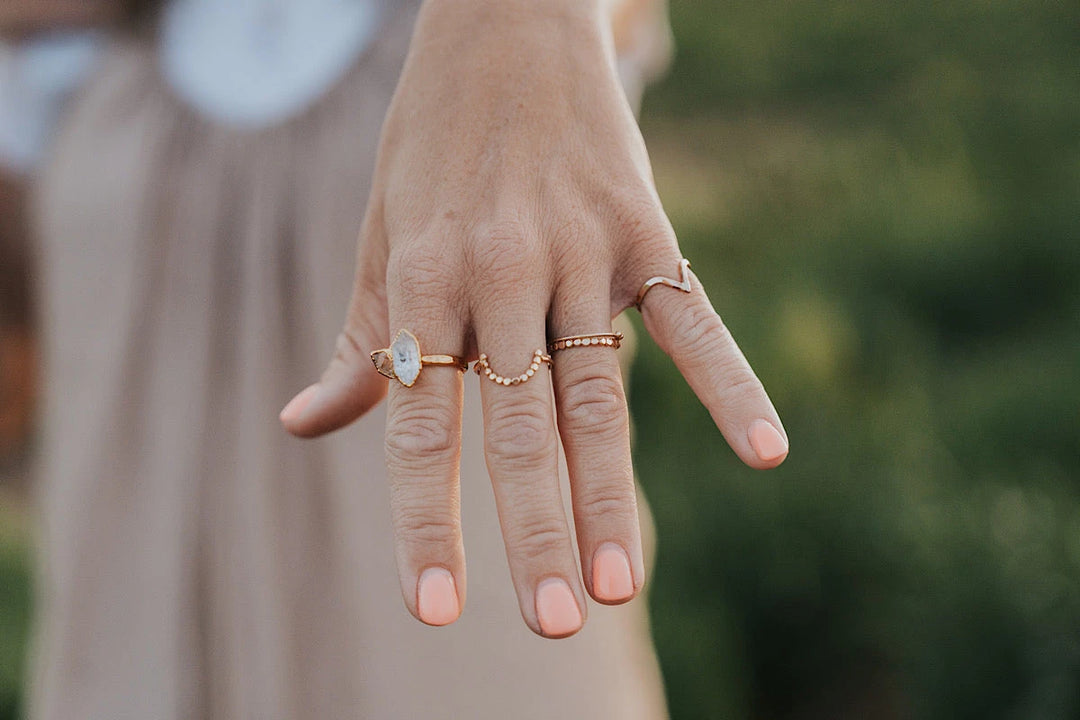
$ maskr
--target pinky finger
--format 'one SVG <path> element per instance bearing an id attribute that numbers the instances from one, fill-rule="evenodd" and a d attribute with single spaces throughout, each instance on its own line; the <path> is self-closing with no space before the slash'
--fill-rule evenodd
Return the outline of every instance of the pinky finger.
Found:
<path id="1" fill-rule="evenodd" d="M 701 284 L 693 274 L 687 271 L 691 288 L 690 294 L 665 286 L 652 287 L 640 304 L 646 329 L 658 344 L 673 360 L 695 393 L 707 408 L 716 424 L 733 450 L 747 465 L 761 470 L 778 466 L 788 455 L 788 440 L 778 415 L 762 384 L 752 369 L 726 326 L 713 308 Z M 677 260 L 670 265 L 677 269 Z"/>

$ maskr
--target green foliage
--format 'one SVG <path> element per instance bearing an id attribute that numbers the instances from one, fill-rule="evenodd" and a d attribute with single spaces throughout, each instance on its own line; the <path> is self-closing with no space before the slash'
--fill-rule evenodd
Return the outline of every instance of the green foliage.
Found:
<path id="1" fill-rule="evenodd" d="M 8 517 L 0 506 L 0 720 L 17 720 L 21 715 L 23 681 L 31 606 L 29 549 L 25 540 L 24 524 Z"/>
<path id="2" fill-rule="evenodd" d="M 635 369 L 631 399 L 638 427 L 637 466 L 657 519 L 661 542 L 651 598 L 655 631 L 674 718 L 1072 718 L 1080 716 L 1080 77 L 1080 5 L 1036 2 L 715 2 L 672 0 L 678 54 L 671 77 L 647 97 L 643 123 L 663 197 L 684 249 L 779 408 L 793 445 L 784 467 L 764 475 L 740 466 L 667 359 L 646 341 Z"/>

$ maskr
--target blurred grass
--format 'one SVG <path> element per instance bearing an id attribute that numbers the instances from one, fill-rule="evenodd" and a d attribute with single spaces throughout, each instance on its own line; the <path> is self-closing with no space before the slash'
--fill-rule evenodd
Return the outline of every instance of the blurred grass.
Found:
<path id="1" fill-rule="evenodd" d="M 652 617 L 674 718 L 882 718 L 1054 720 L 1080 717 L 1080 28 L 1080 6 L 1068 2 L 966 0 L 950 3 L 762 0 L 754 3 L 670 0 L 679 51 L 671 76 L 647 96 L 643 119 L 659 187 L 688 257 L 773 397 L 793 443 L 784 467 L 763 475 L 740 466 L 667 359 L 644 341 L 632 381 L 638 471 L 651 499 L 661 538 L 651 593 Z M 0 720 L 16 719 L 30 602 L 27 535 L 0 516 Z"/>
<path id="2" fill-rule="evenodd" d="M 1080 179 L 1080 5 L 1036 2 L 671 2 L 679 55 L 670 77 L 647 96 L 643 120 L 659 188 L 686 254 L 774 399 L 792 440 L 791 456 L 779 470 L 762 475 L 739 465 L 667 359 L 646 341 L 636 365 L 631 399 L 638 428 L 637 466 L 657 519 L 661 544 L 650 602 L 673 718 L 1080 718 Z"/>
<path id="3" fill-rule="evenodd" d="M 15 720 L 21 717 L 23 681 L 26 664 L 26 650 L 28 642 L 32 600 L 29 538 L 30 534 L 25 511 L 20 502 L 10 497 L 8 493 L 0 492 L 0 720 Z"/>

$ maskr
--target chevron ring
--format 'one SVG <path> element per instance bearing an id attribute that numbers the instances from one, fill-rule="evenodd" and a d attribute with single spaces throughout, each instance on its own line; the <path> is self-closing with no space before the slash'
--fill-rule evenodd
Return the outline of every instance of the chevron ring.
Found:
<path id="1" fill-rule="evenodd" d="M 680 268 L 681 280 L 677 281 L 663 276 L 659 276 L 653 277 L 645 281 L 638 293 L 635 301 L 635 305 L 640 312 L 642 303 L 647 293 L 656 285 L 665 285 L 682 291 L 689 294 L 692 290 L 689 273 L 690 261 L 684 258 L 680 262 Z"/>

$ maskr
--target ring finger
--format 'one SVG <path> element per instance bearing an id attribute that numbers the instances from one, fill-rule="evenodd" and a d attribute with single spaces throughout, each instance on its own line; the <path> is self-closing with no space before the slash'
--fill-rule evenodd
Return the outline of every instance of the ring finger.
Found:
<path id="1" fill-rule="evenodd" d="M 628 410 L 617 355 L 617 339 L 603 335 L 611 332 L 610 302 L 605 291 L 591 301 L 567 298 L 557 304 L 552 323 L 557 337 L 584 336 L 564 349 L 553 349 L 554 383 L 559 430 L 569 470 L 576 529 L 584 580 L 593 598 L 604 604 L 617 604 L 632 599 L 644 584 L 644 567 L 631 459 Z M 570 287 L 582 287 L 582 283 L 571 283 Z"/>

